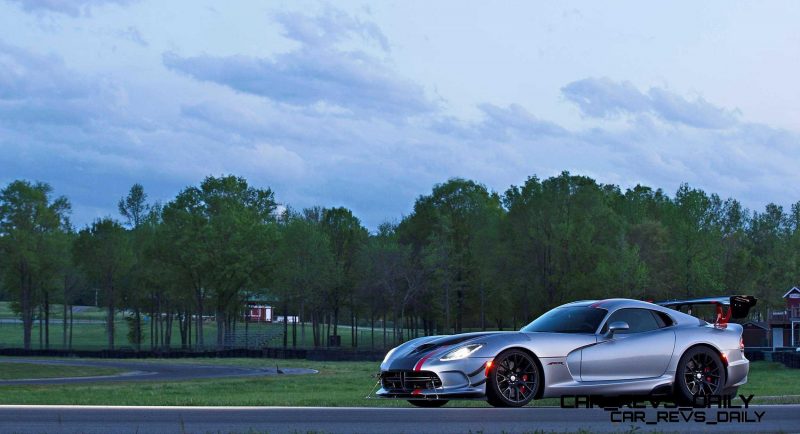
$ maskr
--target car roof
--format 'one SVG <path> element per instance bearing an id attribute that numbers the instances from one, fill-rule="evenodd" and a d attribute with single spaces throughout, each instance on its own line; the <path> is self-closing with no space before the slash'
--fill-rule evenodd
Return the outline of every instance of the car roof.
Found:
<path id="1" fill-rule="evenodd" d="M 688 324 L 697 324 L 697 321 L 705 322 L 693 316 L 665 307 L 648 302 L 639 300 L 620 298 L 610 298 L 612 299 L 594 300 L 583 300 L 565 304 L 558 307 L 593 307 L 603 309 L 610 311 L 614 311 L 621 308 L 643 308 L 667 313 L 675 320 L 679 323 Z"/>
<path id="2" fill-rule="evenodd" d="M 613 299 L 593 300 L 583 300 L 565 304 L 561 307 L 583 307 L 587 306 L 613 310 L 622 307 L 634 307 L 654 309 L 660 310 L 658 305 L 643 301 L 631 299 L 619 298 L 611 298 Z"/>

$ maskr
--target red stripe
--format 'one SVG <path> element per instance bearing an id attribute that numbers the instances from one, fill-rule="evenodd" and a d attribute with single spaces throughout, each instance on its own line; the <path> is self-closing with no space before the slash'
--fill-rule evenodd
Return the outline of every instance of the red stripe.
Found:
<path id="1" fill-rule="evenodd" d="M 414 371 L 420 371 L 423 364 L 426 360 L 428 360 L 434 352 L 432 352 L 427 355 L 423 357 L 416 363 L 414 367 Z"/>
<path id="2" fill-rule="evenodd" d="M 420 371 L 424 362 L 428 360 L 432 355 L 439 352 L 443 349 L 448 347 L 450 345 L 444 345 L 440 347 L 439 348 L 432 351 L 427 355 L 421 358 L 415 365 L 413 370 L 416 371 Z"/>
<path id="3" fill-rule="evenodd" d="M 416 390 L 412 391 L 412 395 L 420 395 L 422 393 L 421 389 L 414 389 Z"/>

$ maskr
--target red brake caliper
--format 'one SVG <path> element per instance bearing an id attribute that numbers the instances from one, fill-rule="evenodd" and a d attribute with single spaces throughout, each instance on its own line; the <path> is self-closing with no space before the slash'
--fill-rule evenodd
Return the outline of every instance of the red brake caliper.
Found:
<path id="1" fill-rule="evenodd" d="M 522 379 L 523 381 L 527 381 L 528 378 L 527 374 L 524 374 L 522 377 Z M 526 389 L 524 385 L 520 387 L 521 394 L 522 393 L 524 393 Z"/>

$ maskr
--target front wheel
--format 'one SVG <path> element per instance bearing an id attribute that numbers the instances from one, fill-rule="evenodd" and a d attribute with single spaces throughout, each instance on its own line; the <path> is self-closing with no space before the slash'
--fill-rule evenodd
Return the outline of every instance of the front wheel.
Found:
<path id="1" fill-rule="evenodd" d="M 706 347 L 696 347 L 687 351 L 680 360 L 677 368 L 675 386 L 675 400 L 684 405 L 691 405 L 700 400 L 704 400 L 707 396 L 721 394 L 725 380 L 724 366 L 716 352 Z"/>
<path id="2" fill-rule="evenodd" d="M 539 368 L 533 357 L 524 351 L 512 349 L 503 352 L 495 358 L 487 380 L 487 402 L 496 407 L 522 407 L 529 403 L 535 396 L 540 385 L 541 377 Z"/>
<path id="3" fill-rule="evenodd" d="M 428 408 L 434 408 L 441 407 L 448 403 L 448 400 L 427 400 L 422 399 L 418 400 L 408 400 L 409 403 L 417 407 Z"/>

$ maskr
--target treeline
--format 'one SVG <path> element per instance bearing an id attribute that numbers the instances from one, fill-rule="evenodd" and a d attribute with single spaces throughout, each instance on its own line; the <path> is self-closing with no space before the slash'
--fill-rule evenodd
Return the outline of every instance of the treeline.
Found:
<path id="1" fill-rule="evenodd" d="M 370 233 L 350 210 L 343 208 L 286 209 L 277 205 L 272 190 L 257 188 L 236 176 L 208 177 L 198 186 L 187 187 L 167 204 L 149 203 L 142 185 L 136 184 L 118 204 L 121 219 L 102 218 L 77 231 L 70 222 L 70 202 L 54 195 L 50 185 L 18 180 L 0 190 L 0 265 L 3 289 L 19 313 L 23 326 L 25 348 L 30 348 L 34 323 L 39 320 L 42 346 L 50 347 L 50 317 L 54 304 L 63 305 L 62 345 L 69 346 L 68 325 L 72 305 L 86 297 L 86 289 L 95 290 L 107 311 L 108 348 L 114 348 L 115 315 L 122 311 L 127 318 L 129 343 L 140 349 L 148 332 L 150 348 L 169 347 L 179 340 L 182 348 L 224 347 L 243 317 L 247 300 L 271 300 L 278 315 L 296 315 L 311 324 L 314 346 L 328 345 L 328 337 L 350 332 L 352 345 L 359 345 L 357 327 L 371 327 L 372 343 L 389 326 L 399 341 L 421 334 L 461 332 L 466 329 L 516 329 L 548 309 L 571 300 L 616 297 L 663 299 L 738 293 L 754 294 L 761 299 L 755 316 L 781 304 L 782 291 L 795 283 L 800 264 L 800 202 L 787 211 L 771 203 L 763 212 L 750 212 L 737 202 L 682 185 L 673 197 L 641 185 L 628 190 L 567 173 L 543 180 L 531 176 L 523 185 L 511 187 L 501 195 L 473 181 L 452 178 L 416 200 L 413 212 L 396 223 L 385 223 Z M 283 346 L 296 345 L 296 334 L 284 323 Z M 216 342 L 205 342 L 203 329 L 216 326 Z"/>

